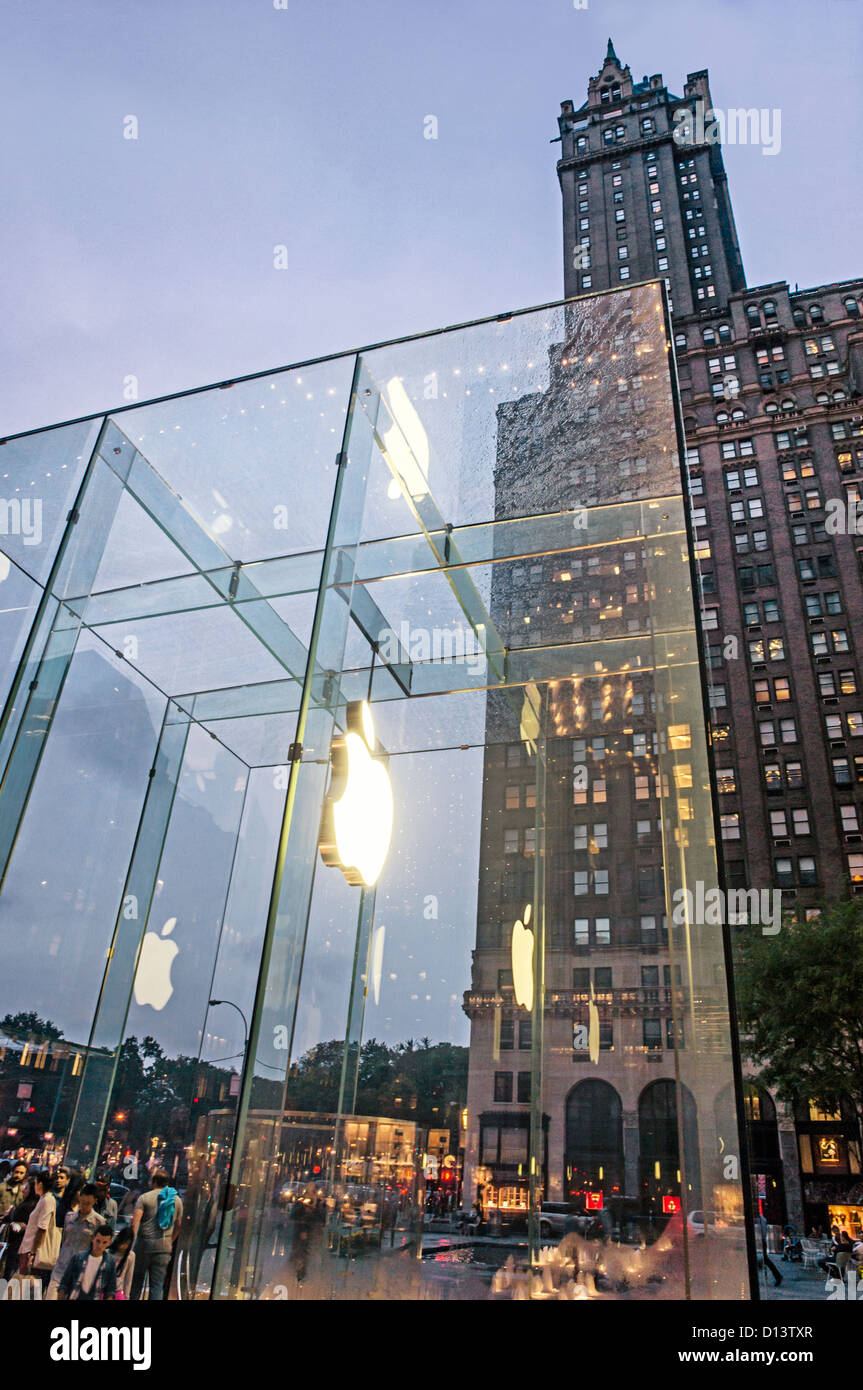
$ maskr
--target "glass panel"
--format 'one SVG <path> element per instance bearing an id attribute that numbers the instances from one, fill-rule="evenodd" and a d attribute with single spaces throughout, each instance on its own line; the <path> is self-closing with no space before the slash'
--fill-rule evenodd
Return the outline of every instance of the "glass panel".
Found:
<path id="1" fill-rule="evenodd" d="M 98 436 L 101 421 L 97 419 L 0 441 L 0 544 L 7 555 L 42 586 L 47 583 L 67 521 Z"/>
<path id="2" fill-rule="evenodd" d="M 688 540 L 661 289 L 653 284 L 454 330 L 129 411 L 108 422 L 62 556 L 18 686 L 28 693 L 6 731 L 10 759 L 3 800 L 10 869 L 0 904 L 12 927 L 13 982 L 0 982 L 8 1056 L 29 1073 L 48 1055 L 59 1083 L 33 1111 L 52 1144 L 132 1188 L 158 1163 L 184 1193 L 183 1226 L 172 1291 L 185 1298 L 744 1298 L 748 1289 L 739 1173 L 719 1156 L 739 1153 L 721 927 L 704 920 L 704 896 L 716 882 L 714 832 Z M 87 921 L 86 939 L 44 925 L 73 904 Z M 65 957 L 61 979 L 50 964 L 54 935 Z"/>

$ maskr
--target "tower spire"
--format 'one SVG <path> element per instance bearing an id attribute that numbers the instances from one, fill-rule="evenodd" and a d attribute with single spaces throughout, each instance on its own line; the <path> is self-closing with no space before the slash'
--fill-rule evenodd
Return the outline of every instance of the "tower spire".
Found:
<path id="1" fill-rule="evenodd" d="M 606 58 L 606 63 L 610 60 L 614 62 L 619 66 L 619 60 L 616 54 L 613 43 L 611 38 L 609 36 Z"/>

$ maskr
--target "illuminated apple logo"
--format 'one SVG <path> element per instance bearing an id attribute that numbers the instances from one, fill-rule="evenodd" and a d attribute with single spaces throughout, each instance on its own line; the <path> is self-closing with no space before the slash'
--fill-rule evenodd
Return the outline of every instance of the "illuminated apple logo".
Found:
<path id="1" fill-rule="evenodd" d="M 532 1010 L 534 989 L 534 934 L 529 925 L 532 913 L 532 906 L 529 902 L 525 907 L 523 915 L 525 921 L 517 920 L 513 928 L 511 942 L 511 957 L 515 997 L 517 1005 Z"/>
<path id="2" fill-rule="evenodd" d="M 349 703 L 346 710 L 346 733 L 332 744 L 333 774 L 324 812 L 319 846 L 323 860 L 329 866 L 341 868 L 348 882 L 354 885 L 371 886 L 378 880 L 390 845 L 393 821 L 393 798 L 389 775 L 384 765 L 372 755 L 377 744 L 371 712 L 367 701 Z"/>
<path id="3" fill-rule="evenodd" d="M 599 1061 L 600 1047 L 600 1023 L 598 1006 L 596 1005 L 593 981 L 591 981 L 590 992 L 588 1042 L 589 1060 L 596 1065 Z"/>
<path id="4" fill-rule="evenodd" d="M 173 962 L 179 951 L 177 944 L 169 939 L 176 925 L 176 916 L 166 921 L 160 933 L 149 931 L 145 934 L 134 982 L 134 994 L 137 1005 L 148 1005 L 157 1011 L 162 1011 L 174 991 L 170 976 Z"/>

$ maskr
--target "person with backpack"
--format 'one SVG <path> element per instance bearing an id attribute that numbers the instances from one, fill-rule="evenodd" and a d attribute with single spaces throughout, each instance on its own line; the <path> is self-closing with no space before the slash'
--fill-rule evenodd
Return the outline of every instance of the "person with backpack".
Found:
<path id="1" fill-rule="evenodd" d="M 168 1174 L 161 1169 L 152 1174 L 150 1190 L 138 1198 L 133 1215 L 132 1230 L 135 1237 L 135 1264 L 131 1289 L 131 1300 L 140 1300 L 145 1280 L 149 1281 L 149 1301 L 162 1300 L 173 1248 L 179 1234 L 184 1206 L 175 1188 L 169 1185 Z"/>

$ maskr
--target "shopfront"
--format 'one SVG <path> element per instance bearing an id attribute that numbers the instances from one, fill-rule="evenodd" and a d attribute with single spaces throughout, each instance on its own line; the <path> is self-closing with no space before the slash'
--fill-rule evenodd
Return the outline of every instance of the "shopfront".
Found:
<path id="1" fill-rule="evenodd" d="M 160 1165 L 185 1194 L 186 1216 L 173 1291 L 186 1299 L 487 1297 L 492 1279 L 453 1216 L 451 1242 L 467 1242 L 446 1278 L 432 1268 L 442 1238 L 425 1191 L 450 1171 L 462 1210 L 519 1217 L 508 1254 L 525 1268 L 539 1260 L 541 1204 L 609 1199 L 603 1235 L 624 1259 L 569 1235 L 560 1297 L 747 1298 L 746 1252 L 687 1227 L 689 1209 L 743 1210 L 738 1134 L 722 928 L 695 920 L 696 886 L 717 883 L 714 822 L 667 308 L 656 282 L 277 371 L 2 443 L 0 472 L 41 504 L 42 538 L 1 536 L 6 701 L 0 726 L 0 909 L 4 1096 L 26 1070 L 31 1093 L 1 1117 L 0 1149 L 16 1149 L 26 1100 L 39 1122 L 28 1139 L 134 1190 Z M 641 1217 L 666 1236 L 640 1265 L 635 1235 Z"/>

